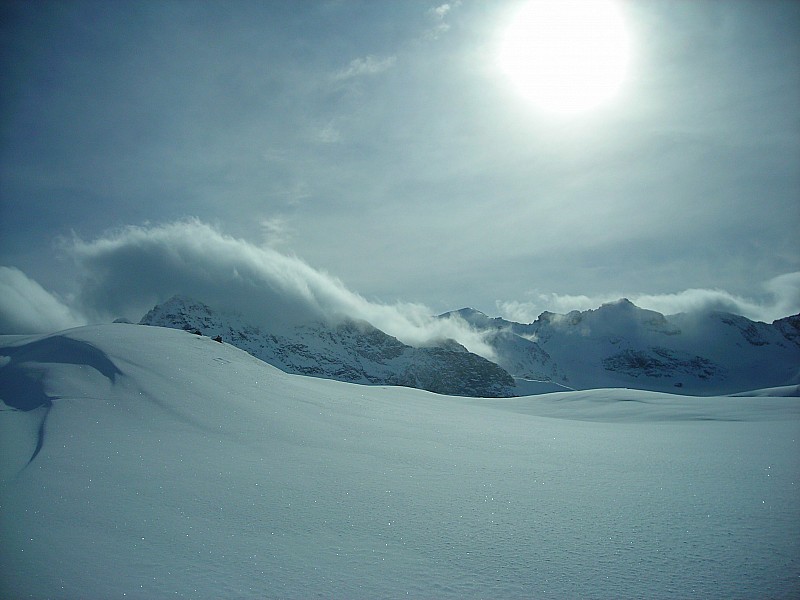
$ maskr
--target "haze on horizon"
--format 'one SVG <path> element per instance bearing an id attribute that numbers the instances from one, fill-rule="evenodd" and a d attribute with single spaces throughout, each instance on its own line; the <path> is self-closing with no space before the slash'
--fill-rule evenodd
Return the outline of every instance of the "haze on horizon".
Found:
<path id="1" fill-rule="evenodd" d="M 352 2 L 133 3 L 69 2 L 5 3 L 0 10 L 0 112 L 0 310 L 3 321 L 40 332 L 118 315 L 133 318 L 169 293 L 218 294 L 214 289 L 256 289 L 252 299 L 274 298 L 289 306 L 299 298 L 316 309 L 423 327 L 429 315 L 466 306 L 528 323 L 545 310 L 589 309 L 624 296 L 643 307 L 669 313 L 713 307 L 767 321 L 800 312 L 800 74 L 800 4 L 788 1 L 607 2 L 624 25 L 624 40 L 607 48 L 619 68 L 607 72 L 618 79 L 593 82 L 598 101 L 555 112 L 540 98 L 523 93 L 547 74 L 547 89 L 590 91 L 566 76 L 570 63 L 560 57 L 602 54 L 585 33 L 569 39 L 568 30 L 586 14 L 579 0 L 562 23 L 566 40 L 543 70 L 530 66 L 547 48 L 519 41 L 512 71 L 499 60 L 511 27 L 534 2 Z"/>

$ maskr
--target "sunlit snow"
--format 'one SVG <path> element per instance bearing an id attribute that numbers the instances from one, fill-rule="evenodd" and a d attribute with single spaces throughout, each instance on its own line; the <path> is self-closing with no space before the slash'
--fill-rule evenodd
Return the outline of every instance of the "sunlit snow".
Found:
<path id="1" fill-rule="evenodd" d="M 407 388 L 368 387 L 284 373 L 227 344 L 178 330 L 120 324 L 80 328 L 49 337 L 0 336 L 0 563 L 0 596 L 7 598 L 639 598 L 797 597 L 800 593 L 800 409 L 796 386 L 739 397 L 695 397 L 611 389 L 504 399 L 455 398 Z"/>

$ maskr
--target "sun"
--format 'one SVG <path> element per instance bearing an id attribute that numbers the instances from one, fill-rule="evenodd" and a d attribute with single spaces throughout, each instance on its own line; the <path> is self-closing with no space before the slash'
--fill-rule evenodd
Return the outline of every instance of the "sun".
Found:
<path id="1" fill-rule="evenodd" d="M 630 58 L 629 35 L 621 10 L 612 0 L 530 0 L 511 19 L 503 33 L 497 57 L 499 66 L 519 93 L 541 108 L 554 113 L 569 114 L 581 113 L 600 106 L 614 97 L 626 78 Z"/>

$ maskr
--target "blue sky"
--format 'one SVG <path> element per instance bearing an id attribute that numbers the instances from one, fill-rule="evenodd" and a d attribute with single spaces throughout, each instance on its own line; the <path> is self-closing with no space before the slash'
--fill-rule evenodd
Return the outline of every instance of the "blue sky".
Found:
<path id="1" fill-rule="evenodd" d="M 5 310 L 13 312 L 12 292 L 26 304 L 52 302 L 86 320 L 119 313 L 135 319 L 141 306 L 166 294 L 204 289 L 194 279 L 175 291 L 167 257 L 199 231 L 238 242 L 224 247 L 302 266 L 375 305 L 415 304 L 435 313 L 468 305 L 491 314 L 532 321 L 540 311 L 590 307 L 623 295 L 666 313 L 715 303 L 755 318 L 772 319 L 800 309 L 800 3 L 788 1 L 642 0 L 619 2 L 630 34 L 632 54 L 628 76 L 614 99 L 594 110 L 567 118 L 538 109 L 516 92 L 495 64 L 500 35 L 521 2 L 463 0 L 450 2 L 331 0 L 316 2 L 4 2 L 0 24 L 0 265 L 4 265 Z M 190 259 L 203 275 L 225 281 L 243 255 L 219 259 L 199 249 Z M 100 287 L 117 285 L 127 277 L 126 296 Z"/>

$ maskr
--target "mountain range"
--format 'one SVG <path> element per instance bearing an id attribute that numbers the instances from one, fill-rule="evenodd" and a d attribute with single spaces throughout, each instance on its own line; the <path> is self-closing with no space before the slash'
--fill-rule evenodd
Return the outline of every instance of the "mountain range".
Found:
<path id="1" fill-rule="evenodd" d="M 719 395 L 771 387 L 794 386 L 800 383 L 800 314 L 769 323 L 755 322 L 741 316 L 715 310 L 666 316 L 637 306 L 625 299 L 603 305 L 596 309 L 559 314 L 544 311 L 534 323 L 524 324 L 488 316 L 470 307 L 440 315 L 436 318 L 458 320 L 479 334 L 492 353 L 480 357 L 452 339 L 439 340 L 425 347 L 410 346 L 363 321 L 344 319 L 334 323 L 318 321 L 288 328 L 276 323 L 272 328 L 245 322 L 239 315 L 218 311 L 196 300 L 177 295 L 149 311 L 139 323 L 146 325 L 168 327 L 219 338 L 289 373 L 301 374 L 356 383 L 413 387 L 449 395 L 489 397 L 519 396 L 553 391 L 621 387 L 696 395 Z"/>
<path id="2" fill-rule="evenodd" d="M 442 340 L 428 347 L 412 347 L 385 333 L 365 321 L 346 319 L 330 324 L 320 321 L 289 327 L 278 324 L 270 331 L 243 321 L 238 315 L 216 311 L 202 303 L 183 296 L 175 296 L 163 304 L 156 306 L 143 317 L 141 324 L 181 329 L 221 339 L 286 372 L 355 383 L 412 387 L 449 395 L 491 397 L 505 397 L 514 395 L 515 383 L 511 375 L 493 362 L 468 351 L 454 340 Z"/>
<path id="3" fill-rule="evenodd" d="M 484 340 L 495 350 L 496 362 L 519 380 L 548 380 L 576 390 L 604 387 L 625 387 L 655 391 L 669 391 L 700 395 L 728 394 L 753 389 L 798 384 L 800 380 L 800 315 L 783 318 L 770 324 L 752 321 L 742 316 L 719 311 L 707 311 L 666 316 L 657 312 L 639 308 L 625 298 L 615 302 L 604 304 L 597 309 L 559 314 L 544 311 L 534 323 L 522 324 L 488 316 L 470 308 L 440 316 L 446 318 L 456 315 L 484 334 Z"/>

